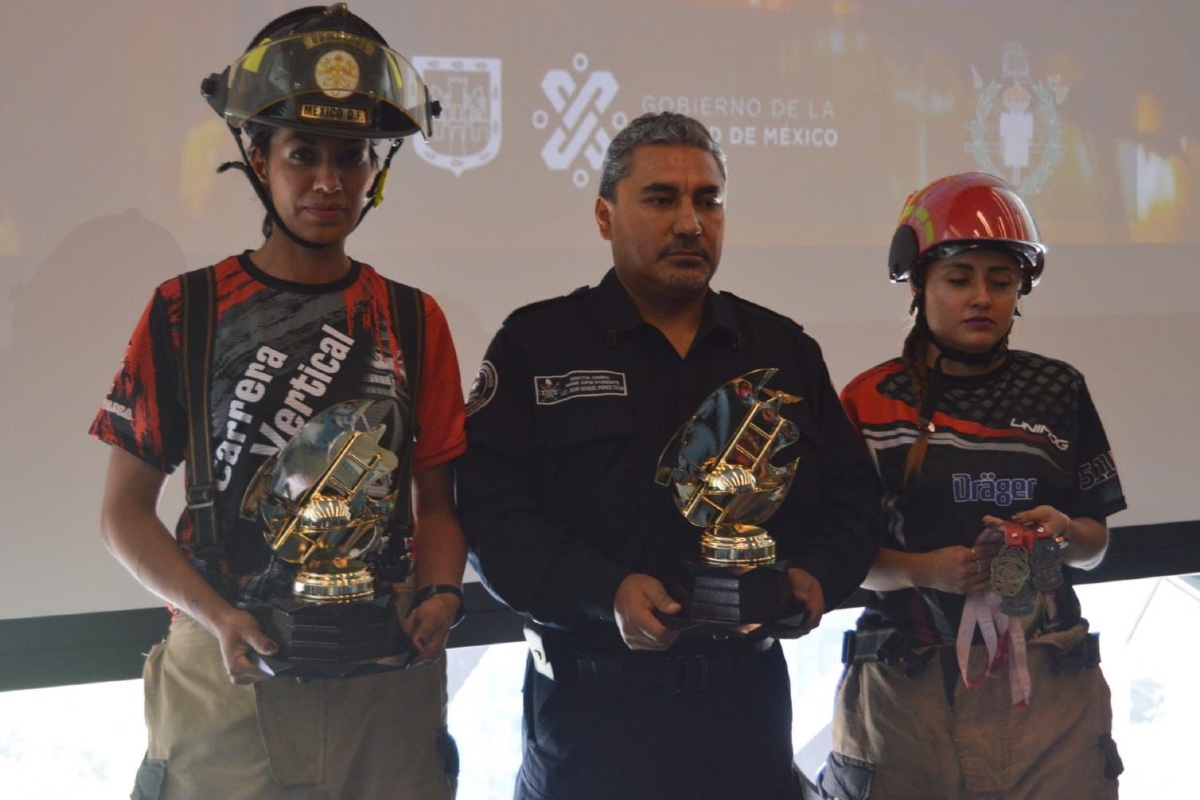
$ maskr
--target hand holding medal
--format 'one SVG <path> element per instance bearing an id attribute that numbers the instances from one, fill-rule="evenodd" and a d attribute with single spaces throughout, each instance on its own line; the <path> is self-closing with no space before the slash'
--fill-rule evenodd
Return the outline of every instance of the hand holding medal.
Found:
<path id="1" fill-rule="evenodd" d="M 1001 598 L 1001 610 L 1010 616 L 1023 616 L 1033 611 L 1038 593 L 1052 591 L 1062 585 L 1063 546 L 1067 543 L 1064 534 L 1052 535 L 1046 526 L 1032 522 L 1021 523 L 988 516 L 983 519 L 989 527 L 998 530 L 1003 538 L 1003 547 L 991 563 L 991 586 Z"/>
<path id="2" fill-rule="evenodd" d="M 984 516 L 985 528 L 976 539 L 975 545 L 1000 544 L 1001 548 L 991 561 L 990 587 L 983 591 L 968 595 L 960 622 L 956 644 L 960 673 L 968 689 L 978 688 L 983 681 L 969 673 L 969 655 L 977 626 L 988 651 L 987 675 L 992 676 L 1007 661 L 1013 704 L 1023 708 L 1029 700 L 1031 688 L 1026 656 L 1024 632 L 1019 618 L 1035 611 L 1038 594 L 1051 591 L 1062 584 L 1063 549 L 1067 543 L 1066 533 L 1071 529 L 1071 518 L 1048 506 L 1039 506 L 1035 510 L 1018 513 L 1012 521 L 990 516 Z M 1051 532 L 1051 517 L 1056 514 L 1064 520 L 1057 534 Z"/>

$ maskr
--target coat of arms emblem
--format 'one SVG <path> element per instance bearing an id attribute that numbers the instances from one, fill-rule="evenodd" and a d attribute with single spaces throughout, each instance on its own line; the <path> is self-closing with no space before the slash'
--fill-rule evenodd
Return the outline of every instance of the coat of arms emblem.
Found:
<path id="1" fill-rule="evenodd" d="M 464 171 L 484 165 L 496 157 L 501 141 L 501 60 L 488 58 L 463 58 L 417 57 L 412 60 L 429 88 L 432 98 L 441 103 L 442 112 L 428 140 L 413 138 L 417 153 L 425 161 L 461 176 Z"/>

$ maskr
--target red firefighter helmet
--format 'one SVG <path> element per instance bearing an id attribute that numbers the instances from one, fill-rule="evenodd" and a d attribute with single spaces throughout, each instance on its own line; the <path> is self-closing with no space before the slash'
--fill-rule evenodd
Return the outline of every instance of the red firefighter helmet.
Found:
<path id="1" fill-rule="evenodd" d="M 1010 254 L 1018 261 L 1022 274 L 1020 293 L 1027 294 L 1038 281 L 1043 271 L 1046 250 L 1034 220 L 1025 203 L 1008 183 L 992 175 L 975 172 L 944 177 L 911 194 L 906 201 L 900 216 L 889 254 L 889 277 L 894 282 L 913 280 L 919 283 L 923 277 L 923 269 L 929 262 L 971 249 L 992 249 Z"/>

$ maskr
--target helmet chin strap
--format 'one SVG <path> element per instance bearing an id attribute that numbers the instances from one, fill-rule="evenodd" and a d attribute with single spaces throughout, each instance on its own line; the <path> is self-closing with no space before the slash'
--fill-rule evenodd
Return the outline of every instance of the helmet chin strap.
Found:
<path id="1" fill-rule="evenodd" d="M 925 339 L 938 349 L 939 354 L 937 358 L 938 362 L 944 359 L 970 366 L 988 366 L 1000 360 L 1008 350 L 1008 338 L 1012 328 L 1011 321 L 1008 331 L 987 351 L 976 353 L 964 351 L 942 342 L 936 337 L 928 324 L 925 313 L 923 287 L 918 286 L 910 311 L 916 311 L 915 325 Z M 940 362 L 935 367 L 935 372 L 940 372 Z"/>
<path id="2" fill-rule="evenodd" d="M 332 246 L 338 242 L 318 243 L 305 239 L 292 231 L 285 225 L 277 211 L 267 189 L 250 165 L 250 159 L 243 143 L 240 131 L 230 126 L 230 131 L 242 156 L 242 162 L 232 161 L 221 164 L 217 169 L 218 174 L 234 169 L 243 173 L 248 179 L 272 221 L 273 225 L 298 244 L 308 249 L 319 250 Z M 370 210 L 381 203 L 389 169 L 393 158 L 403 143 L 403 139 L 394 139 L 382 167 L 377 173 L 368 194 L 369 202 L 365 204 L 351 232 L 355 231 Z"/>
<path id="3" fill-rule="evenodd" d="M 948 360 L 971 366 L 987 366 L 999 361 L 1007 351 L 1008 337 L 1012 325 L 1002 338 L 988 351 L 980 353 L 972 353 L 960 350 L 939 341 L 928 324 L 925 314 L 923 289 L 918 285 L 917 293 L 913 300 L 912 309 L 916 311 L 915 325 L 920 334 L 938 350 L 928 376 L 928 383 L 918 413 L 917 426 L 922 435 L 934 433 L 933 415 L 944 390 L 944 376 L 943 361 Z"/>

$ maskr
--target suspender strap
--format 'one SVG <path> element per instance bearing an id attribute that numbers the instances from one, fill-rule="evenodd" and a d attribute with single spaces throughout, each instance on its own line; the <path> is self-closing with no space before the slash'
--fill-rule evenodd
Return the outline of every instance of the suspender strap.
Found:
<path id="1" fill-rule="evenodd" d="M 216 491 L 210 425 L 210 400 L 211 366 L 216 324 L 215 269 L 209 268 L 184 273 L 181 279 L 182 318 L 182 372 L 183 392 L 188 421 L 187 484 L 186 500 L 195 528 L 194 552 L 207 566 L 207 579 L 214 588 L 228 597 L 231 590 L 220 567 L 220 558 L 224 553 L 215 504 Z M 401 420 L 408 441 L 403 443 L 396 485 L 401 487 L 394 519 L 406 528 L 412 525 L 410 482 L 413 444 L 419 434 L 416 418 L 417 399 L 423 364 L 425 326 L 424 299 L 420 290 L 389 280 L 392 327 L 404 363 L 408 403 L 402 403 Z"/>
<path id="2" fill-rule="evenodd" d="M 400 354 L 404 364 L 407 395 L 407 403 L 401 404 L 401 421 L 408 440 L 402 444 L 396 484 L 400 488 L 394 520 L 407 528 L 413 524 L 410 487 L 413 446 L 420 433 L 416 413 L 423 362 L 425 330 L 424 298 L 420 290 L 394 281 L 389 280 L 392 330 L 398 341 Z"/>
<path id="3" fill-rule="evenodd" d="M 182 324 L 182 346 L 181 351 L 183 392 L 188 424 L 188 444 L 186 462 L 187 487 L 186 500 L 194 525 L 194 552 L 206 565 L 208 582 L 219 592 L 228 597 L 229 591 L 219 562 L 224 550 L 220 537 L 215 504 L 216 490 L 210 428 L 210 393 L 212 352 L 215 336 L 216 314 L 215 269 L 209 268 L 188 272 L 181 276 Z"/>

